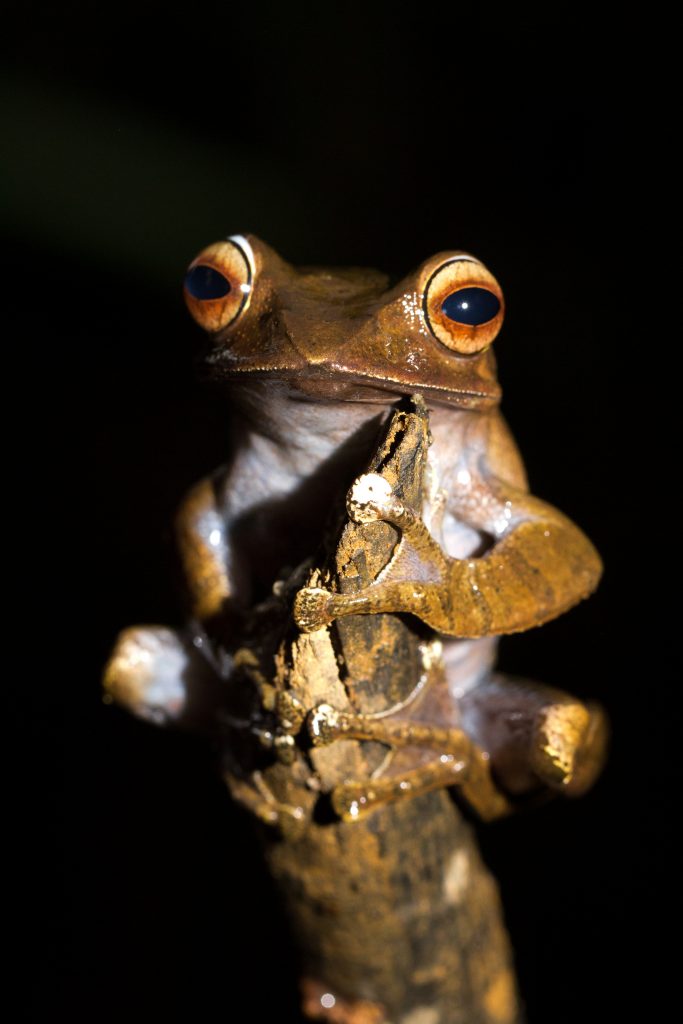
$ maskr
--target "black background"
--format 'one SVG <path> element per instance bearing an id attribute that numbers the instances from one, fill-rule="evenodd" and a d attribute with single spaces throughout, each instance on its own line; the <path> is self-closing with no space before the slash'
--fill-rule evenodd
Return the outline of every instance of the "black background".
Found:
<path id="1" fill-rule="evenodd" d="M 178 622 L 167 525 L 188 484 L 226 459 L 226 403 L 196 387 L 191 359 L 197 335 L 179 296 L 184 267 L 202 246 L 229 233 L 254 231 L 293 263 L 362 264 L 401 275 L 438 249 L 466 248 L 486 261 L 506 291 L 507 317 L 497 348 L 505 411 L 526 460 L 533 491 L 567 512 L 595 540 L 607 568 L 597 595 L 551 625 L 502 642 L 501 666 L 604 701 L 613 722 L 613 749 L 605 775 L 588 796 L 479 829 L 483 853 L 500 882 L 530 1024 L 617 1019 L 627 1009 L 649 1014 L 669 990 L 657 936 L 670 902 L 663 857 L 670 800 L 664 788 L 677 723 L 667 714 L 670 682 L 641 665 L 643 620 L 629 556 L 645 546 L 645 522 L 631 499 L 649 473 L 634 453 L 631 425 L 642 421 L 625 373 L 630 340 L 613 326 L 616 296 L 605 281 L 619 254 L 606 218 L 616 171 L 605 158 L 613 116 L 621 112 L 620 86 L 605 68 L 606 44 L 573 6 L 555 5 L 552 17 L 382 5 L 245 7 L 204 1 L 175 12 L 165 5 L 102 8 L 94 21 L 79 5 L 60 5 L 57 13 L 29 7 L 3 78 L 3 128 L 14 157 L 6 169 L 5 248 L 20 276 L 16 328 L 25 342 L 26 371 L 47 370 L 49 409 L 38 450 L 30 453 L 49 513 L 50 547 L 65 555 L 63 574 L 40 594 L 51 620 L 62 618 L 67 651 L 43 674 L 34 717 L 41 729 L 41 785 L 26 798 L 45 857 L 29 888 L 39 890 L 30 998 L 38 1020 L 64 1011 L 72 1021 L 297 1019 L 292 950 L 247 825 L 214 773 L 211 753 L 194 739 L 155 731 L 100 703 L 99 672 L 118 629 L 135 622 Z M 241 1017 L 233 1007 L 238 993 L 252 1008 Z"/>

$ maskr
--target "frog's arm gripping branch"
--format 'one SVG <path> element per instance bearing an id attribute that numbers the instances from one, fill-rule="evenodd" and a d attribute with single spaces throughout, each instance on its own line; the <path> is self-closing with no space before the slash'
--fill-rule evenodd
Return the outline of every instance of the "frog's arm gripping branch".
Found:
<path id="1" fill-rule="evenodd" d="M 391 560 L 372 585 L 353 595 L 336 594 L 319 588 L 304 588 L 297 596 L 293 613 L 301 629 L 312 631 L 343 615 L 410 612 L 441 633 L 467 639 L 522 631 L 541 624 L 559 615 L 595 590 L 602 569 L 599 556 L 587 537 L 566 517 L 551 506 L 491 476 L 478 488 L 485 493 L 464 492 L 458 512 L 464 521 L 499 538 L 484 556 L 459 559 L 449 557 L 432 537 L 419 515 L 397 498 L 380 476 L 368 473 L 357 480 L 348 495 L 348 512 L 356 522 L 387 521 L 402 533 Z"/>

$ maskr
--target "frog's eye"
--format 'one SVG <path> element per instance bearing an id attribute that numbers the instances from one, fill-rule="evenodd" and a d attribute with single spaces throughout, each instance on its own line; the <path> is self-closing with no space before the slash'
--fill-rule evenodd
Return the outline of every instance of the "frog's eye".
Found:
<path id="1" fill-rule="evenodd" d="M 472 257 L 459 256 L 440 265 L 432 274 L 425 287 L 423 305 L 425 317 L 435 337 L 448 348 L 464 355 L 474 354 L 487 347 L 494 339 L 501 327 L 504 309 L 502 292 L 496 280 L 484 266 Z"/>
<path id="2" fill-rule="evenodd" d="M 248 241 L 238 236 L 225 241 L 214 243 L 203 250 L 189 266 L 184 281 L 184 296 L 190 312 L 199 325 L 209 332 L 216 332 L 234 323 L 247 306 L 251 295 L 253 272 L 253 256 Z"/>

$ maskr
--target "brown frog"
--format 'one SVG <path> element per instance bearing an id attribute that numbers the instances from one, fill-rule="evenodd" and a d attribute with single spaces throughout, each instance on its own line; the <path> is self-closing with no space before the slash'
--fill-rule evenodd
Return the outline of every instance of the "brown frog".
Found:
<path id="1" fill-rule="evenodd" d="M 189 614 L 185 631 L 143 625 L 122 632 L 104 672 L 107 695 L 146 719 L 218 732 L 242 751 L 246 734 L 261 753 L 232 759 L 225 774 L 234 796 L 286 838 L 271 856 L 271 868 L 288 889 L 315 977 L 304 990 L 307 1013 L 339 1021 L 378 1022 L 405 1010 L 405 1020 L 505 1022 L 518 1019 L 507 949 L 491 889 L 469 840 L 442 797 L 454 785 L 482 818 L 504 815 L 530 793 L 584 793 L 602 769 L 607 730 L 602 709 L 544 685 L 495 673 L 496 637 L 544 624 L 592 593 L 601 575 L 601 560 L 587 537 L 562 513 L 529 493 L 522 460 L 500 410 L 493 344 L 503 322 L 504 300 L 498 281 L 476 257 L 461 251 L 439 252 L 393 287 L 375 270 L 294 268 L 252 235 L 231 237 L 201 251 L 184 279 L 187 307 L 207 335 L 200 361 L 209 380 L 228 386 L 235 420 L 231 459 L 192 489 L 178 510 L 176 532 Z M 345 623 L 364 617 L 398 620 L 421 667 L 399 699 L 340 682 Z M 350 525 L 388 524 L 392 540 L 381 564 L 359 585 L 344 588 L 333 575 L 311 567 L 321 545 L 330 551 L 330 511 L 345 509 Z M 449 961 L 430 906 L 438 896 L 423 894 L 424 921 L 413 907 L 424 878 L 399 884 L 384 861 L 406 849 L 426 820 L 437 872 L 449 848 L 443 884 L 461 959 Z M 401 483 L 399 434 L 391 435 L 392 415 L 412 424 L 422 461 L 411 501 Z M 493 908 L 475 932 L 456 915 L 465 874 L 477 901 Z M 357 949 L 348 935 L 373 899 L 385 909 L 364 921 L 365 937 Z M 381 864 L 392 884 L 369 886 L 367 873 Z M 246 677 L 256 697 L 251 703 L 233 699 Z M 393 657 L 380 642 L 365 665 Z M 385 460 L 370 461 L 385 430 Z M 326 865 L 337 856 L 332 897 Z M 412 413 L 395 412 L 413 395 Z M 329 917 L 310 915 L 318 900 Z M 327 795 L 333 819 L 319 812 Z M 410 917 L 416 935 L 402 936 Z"/>
<path id="2" fill-rule="evenodd" d="M 293 608 L 298 625 L 307 632 L 345 615 L 403 611 L 416 616 L 441 635 L 449 687 L 475 737 L 492 756 L 499 780 L 516 793 L 541 780 L 566 792 L 582 792 L 598 772 L 605 738 L 602 712 L 535 684 L 491 675 L 497 635 L 529 629 L 562 613 L 594 590 L 602 571 L 599 556 L 585 535 L 556 509 L 529 494 L 522 460 L 498 407 L 501 397 L 492 345 L 503 323 L 504 301 L 499 283 L 476 257 L 457 251 L 437 253 L 390 290 L 385 275 L 366 269 L 294 269 L 257 238 L 236 236 L 203 249 L 188 271 L 184 292 L 191 313 L 211 337 L 204 359 L 210 377 L 230 384 L 237 428 L 233 460 L 194 487 L 178 512 L 177 533 L 193 621 L 186 636 L 161 628 L 133 628 L 123 633 L 106 671 L 105 685 L 113 697 L 148 719 L 207 725 L 216 694 L 202 649 L 218 622 L 235 633 L 223 646 L 239 648 L 239 622 L 252 605 L 265 597 L 284 566 L 294 566 L 316 551 L 333 494 L 365 464 L 377 426 L 400 396 L 420 392 L 429 408 L 431 440 L 424 505 L 419 515 L 403 506 L 380 481 L 361 476 L 349 495 L 349 513 L 359 521 L 385 520 L 401 530 L 402 542 L 373 586 L 350 598 L 318 588 L 301 590 Z M 230 658 L 225 656 L 218 675 L 230 672 Z"/>

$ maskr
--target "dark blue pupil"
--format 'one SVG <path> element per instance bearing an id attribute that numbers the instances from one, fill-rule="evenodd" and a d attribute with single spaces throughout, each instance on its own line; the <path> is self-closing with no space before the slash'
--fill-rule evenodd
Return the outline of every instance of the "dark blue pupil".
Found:
<path id="1" fill-rule="evenodd" d="M 445 316 L 458 323 L 474 326 L 486 323 L 494 318 L 500 310 L 500 303 L 497 297 L 485 288 L 471 287 L 458 290 L 450 294 L 443 302 L 441 308 Z"/>
<path id="2" fill-rule="evenodd" d="M 197 265 L 189 270 L 185 279 L 185 286 L 190 295 L 199 300 L 205 300 L 222 298 L 230 292 L 231 288 L 229 281 L 220 273 L 209 266 Z"/>

